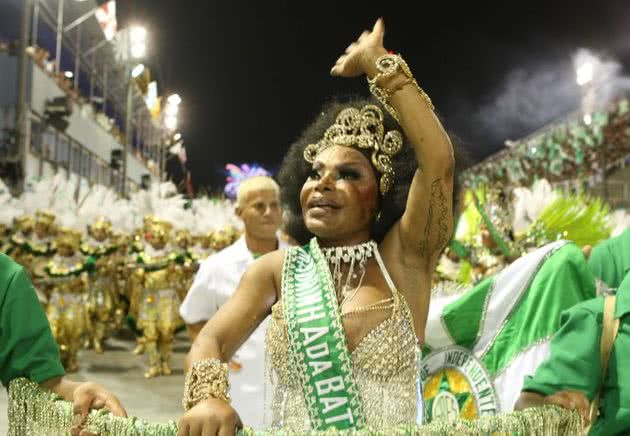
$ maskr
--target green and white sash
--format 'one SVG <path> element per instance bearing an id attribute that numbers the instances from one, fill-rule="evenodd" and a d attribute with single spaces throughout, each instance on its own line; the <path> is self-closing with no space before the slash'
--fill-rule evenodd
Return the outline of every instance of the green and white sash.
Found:
<path id="1" fill-rule="evenodd" d="M 289 335 L 291 363 L 299 368 L 305 399 L 313 429 L 322 430 L 333 428 L 341 430 L 360 427 L 365 424 L 362 405 L 352 372 L 352 363 L 341 321 L 334 285 L 328 264 L 315 239 L 312 239 L 309 245 L 304 247 L 291 247 L 287 249 L 283 270 L 282 285 L 283 309 Z"/>

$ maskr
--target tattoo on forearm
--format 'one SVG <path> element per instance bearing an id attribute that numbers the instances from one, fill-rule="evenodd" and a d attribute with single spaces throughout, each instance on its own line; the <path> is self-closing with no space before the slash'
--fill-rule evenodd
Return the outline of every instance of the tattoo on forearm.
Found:
<path id="1" fill-rule="evenodd" d="M 419 250 L 421 256 L 427 258 L 431 255 L 442 250 L 448 240 L 448 227 L 447 223 L 448 217 L 448 210 L 447 199 L 444 193 L 441 179 L 437 179 L 432 182 L 426 225 L 424 229 L 423 238 L 420 242 Z M 433 237 L 433 229 L 434 221 L 437 228 L 437 235 Z M 430 243 L 433 238 L 435 240 L 435 244 Z"/>
<path id="2" fill-rule="evenodd" d="M 429 204 L 428 213 L 425 229 L 424 230 L 423 239 L 421 239 L 419 248 L 420 250 L 420 255 L 425 258 L 428 257 L 429 241 L 432 229 L 433 216 L 434 204 L 434 199 L 432 194 Z"/>
<path id="3" fill-rule="evenodd" d="M 437 243 L 435 247 L 435 252 L 440 252 L 444 247 L 447 243 L 449 238 L 448 231 L 448 208 L 447 199 L 444 193 L 443 189 L 443 185 L 440 180 L 439 186 L 439 190 L 438 203 L 439 213 L 437 219 L 438 232 L 438 236 Z"/>

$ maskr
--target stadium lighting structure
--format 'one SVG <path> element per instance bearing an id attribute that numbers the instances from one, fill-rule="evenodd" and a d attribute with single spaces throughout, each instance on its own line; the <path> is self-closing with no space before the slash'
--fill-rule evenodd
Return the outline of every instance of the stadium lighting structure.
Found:
<path id="1" fill-rule="evenodd" d="M 137 64 L 132 70 L 131 75 L 133 78 L 137 78 L 138 77 L 144 72 L 145 68 L 146 67 L 142 64 Z"/>
<path id="2" fill-rule="evenodd" d="M 177 118 L 174 116 L 166 116 L 165 121 L 165 125 L 167 129 L 171 130 L 175 130 L 177 126 Z"/>
<path id="3" fill-rule="evenodd" d="M 171 94 L 167 99 L 167 103 L 170 104 L 175 105 L 179 105 L 181 102 L 181 97 L 177 94 Z"/>
<path id="4" fill-rule="evenodd" d="M 131 56 L 134 58 L 143 58 L 146 53 L 146 45 L 144 44 L 133 44 L 131 47 Z"/>
<path id="5" fill-rule="evenodd" d="M 166 106 L 164 110 L 165 116 L 164 122 L 167 129 L 172 131 L 176 129 L 177 125 L 177 115 L 181 101 L 181 97 L 177 94 L 172 94 L 167 98 L 167 102 Z"/>
<path id="6" fill-rule="evenodd" d="M 592 121 L 592 114 L 595 108 L 597 91 L 602 82 L 605 77 L 602 67 L 602 62 L 595 54 L 588 50 L 579 49 L 574 56 L 574 63 L 576 76 L 576 83 L 579 85 L 581 93 L 581 110 L 583 123 L 587 126 L 591 125 Z"/>
<path id="7" fill-rule="evenodd" d="M 594 66 L 592 61 L 586 61 L 576 67 L 576 82 L 579 86 L 583 86 L 589 83 L 593 80 L 594 72 Z"/>
<path id="8" fill-rule="evenodd" d="M 131 42 L 133 43 L 142 42 L 146 42 L 146 38 L 147 34 L 146 28 L 145 28 L 141 26 L 134 26 L 130 28 L 130 34 Z"/>
<path id="9" fill-rule="evenodd" d="M 178 106 L 176 105 L 171 104 L 167 104 L 166 109 L 165 107 L 165 112 L 167 116 L 176 116 L 178 112 Z"/>
<path id="10" fill-rule="evenodd" d="M 140 58 L 145 56 L 146 52 L 146 42 L 147 32 L 145 28 L 140 26 L 135 26 L 130 28 L 129 33 L 130 53 L 133 58 Z"/>

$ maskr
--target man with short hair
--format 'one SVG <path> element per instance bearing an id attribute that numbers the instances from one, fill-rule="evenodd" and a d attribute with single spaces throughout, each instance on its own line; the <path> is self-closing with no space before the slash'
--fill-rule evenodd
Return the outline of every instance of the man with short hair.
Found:
<path id="1" fill-rule="evenodd" d="M 239 187 L 237 195 L 236 214 L 244 223 L 244 233 L 235 243 L 212 255 L 202 262 L 191 287 L 180 308 L 180 315 L 186 323 L 193 342 L 204 325 L 232 295 L 246 269 L 255 259 L 284 245 L 278 238 L 278 233 L 281 223 L 281 214 L 278 185 L 271 177 L 258 176 L 244 180 Z M 233 402 L 246 425 L 259 429 L 263 427 L 263 408 L 258 400 L 263 398 L 264 374 L 264 338 L 267 322 L 263 322 L 247 341 L 241 347 L 235 358 L 243 366 L 231 379 L 232 385 L 231 394 Z"/>

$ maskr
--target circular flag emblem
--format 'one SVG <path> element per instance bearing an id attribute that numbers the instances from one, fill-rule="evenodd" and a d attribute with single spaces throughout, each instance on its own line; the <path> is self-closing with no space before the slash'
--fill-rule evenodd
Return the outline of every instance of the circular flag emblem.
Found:
<path id="1" fill-rule="evenodd" d="M 470 420 L 499 413 L 499 402 L 491 380 L 482 364 L 468 349 L 456 345 L 429 353 L 422 361 L 421 375 L 427 422 L 430 422 L 435 419 L 445 419 L 450 420 L 461 418 Z"/>

